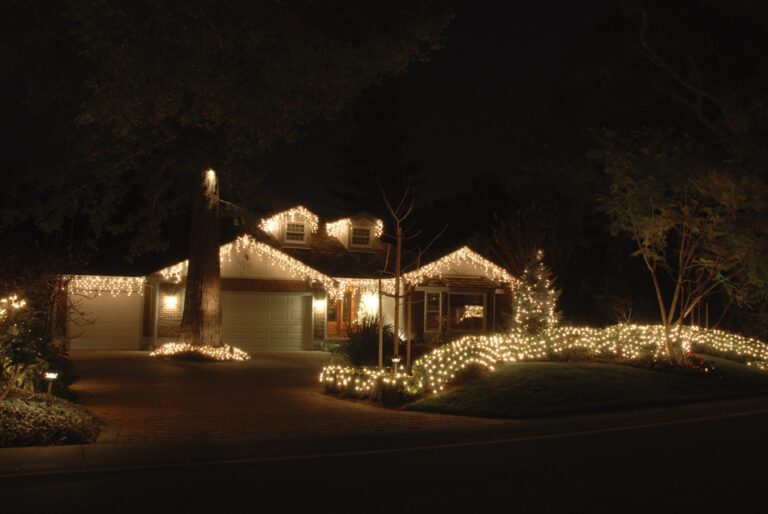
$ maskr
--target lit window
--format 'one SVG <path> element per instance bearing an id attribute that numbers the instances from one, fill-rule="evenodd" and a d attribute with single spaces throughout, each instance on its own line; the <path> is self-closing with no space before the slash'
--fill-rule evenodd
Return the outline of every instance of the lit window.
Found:
<path id="1" fill-rule="evenodd" d="M 450 327 L 454 330 L 483 331 L 485 324 L 485 299 L 484 295 L 476 294 L 461 294 L 451 293 L 449 298 L 450 310 Z"/>
<path id="2" fill-rule="evenodd" d="M 303 242 L 305 239 L 305 225 L 302 223 L 287 223 L 286 228 L 286 235 L 285 237 L 286 241 L 296 241 Z"/>
<path id="3" fill-rule="evenodd" d="M 352 245 L 357 246 L 370 246 L 370 229 L 366 228 L 353 228 L 352 235 Z"/>

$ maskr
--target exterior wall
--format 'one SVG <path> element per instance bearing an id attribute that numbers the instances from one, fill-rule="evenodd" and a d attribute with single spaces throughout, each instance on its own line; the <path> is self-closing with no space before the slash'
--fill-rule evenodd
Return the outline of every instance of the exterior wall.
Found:
<path id="1" fill-rule="evenodd" d="M 184 304 L 184 286 L 180 284 L 159 284 L 158 291 L 157 307 L 156 312 L 157 327 L 155 337 L 164 342 L 178 339 Z M 176 306 L 168 305 L 166 298 L 176 298 Z"/>
<path id="2" fill-rule="evenodd" d="M 225 259 L 221 267 L 221 276 L 224 278 L 249 278 L 272 279 L 294 280 L 297 278 L 288 272 L 273 264 L 267 259 L 262 257 L 257 254 L 248 254 L 243 250 L 237 251 L 233 251 L 229 260 Z"/>

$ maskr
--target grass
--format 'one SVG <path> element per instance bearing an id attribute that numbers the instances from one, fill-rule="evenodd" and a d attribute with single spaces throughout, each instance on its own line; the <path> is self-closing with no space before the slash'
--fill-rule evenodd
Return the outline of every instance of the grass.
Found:
<path id="1" fill-rule="evenodd" d="M 713 375 L 695 374 L 671 370 L 660 370 L 613 363 L 591 362 L 523 362 L 502 366 L 494 372 L 467 382 L 443 393 L 419 400 L 405 407 L 409 410 L 471 416 L 503 418 L 524 418 L 711 400 L 720 398 L 768 393 L 768 373 L 720 358 L 704 356 L 706 361 L 714 363 L 716 371 Z"/>
<path id="2" fill-rule="evenodd" d="M 101 431 L 102 423 L 89 411 L 75 404 L 47 394 L 36 394 L 28 397 L 22 395 L 10 396 L 0 402 L 0 447 L 34 446 L 87 443 L 95 441 Z"/>

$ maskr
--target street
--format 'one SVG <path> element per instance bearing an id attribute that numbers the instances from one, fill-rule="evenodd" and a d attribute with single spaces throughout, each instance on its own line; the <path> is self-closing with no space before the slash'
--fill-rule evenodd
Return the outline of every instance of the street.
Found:
<path id="1" fill-rule="evenodd" d="M 1 504 L 4 512 L 508 512 L 706 512 L 724 509 L 728 512 L 763 512 L 764 506 L 767 413 L 761 413 L 686 423 L 516 439 L 375 451 L 246 461 L 18 477 L 3 479 Z"/>

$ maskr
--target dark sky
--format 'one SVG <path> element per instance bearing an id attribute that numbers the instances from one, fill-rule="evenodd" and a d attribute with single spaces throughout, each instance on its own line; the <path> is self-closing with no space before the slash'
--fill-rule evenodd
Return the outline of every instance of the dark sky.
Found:
<path id="1" fill-rule="evenodd" d="M 412 64 L 407 72 L 398 79 L 400 91 L 399 120 L 408 135 L 405 159 L 420 161 L 428 175 L 424 196 L 426 201 L 455 194 L 467 188 L 473 177 L 486 173 L 506 172 L 516 140 L 526 137 L 532 121 L 544 111 L 544 106 L 557 90 L 557 82 L 565 67 L 571 51 L 588 29 L 600 3 L 594 2 L 551 2 L 511 2 L 504 8 L 493 7 L 491 2 L 461 2 L 448 32 L 446 47 L 439 51 L 430 62 Z M 300 203 L 318 209 L 337 203 L 327 190 L 336 172 L 335 166 L 341 159 L 338 147 L 348 141 L 355 130 L 352 109 L 348 109 L 335 120 L 318 122 L 309 128 L 305 136 L 297 142 L 280 146 L 269 158 L 268 187 L 279 204 Z"/>

